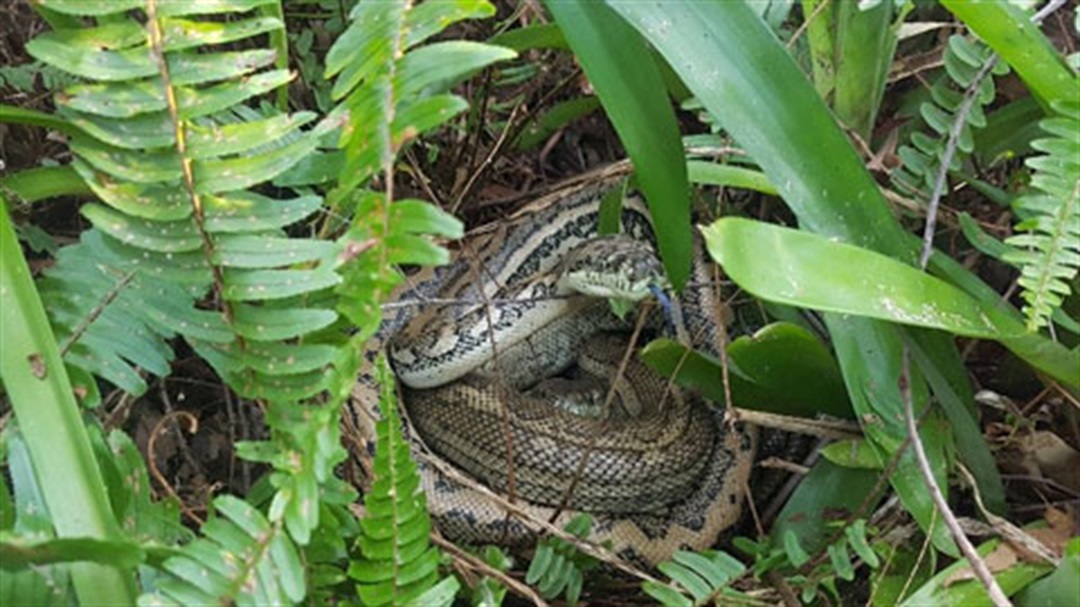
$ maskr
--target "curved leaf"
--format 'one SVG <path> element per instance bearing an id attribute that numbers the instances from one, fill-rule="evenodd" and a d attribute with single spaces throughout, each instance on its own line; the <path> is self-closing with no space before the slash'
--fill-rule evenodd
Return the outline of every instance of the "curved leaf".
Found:
<path id="1" fill-rule="evenodd" d="M 1002 340 L 1007 346 L 1010 340 L 1024 335 L 1024 328 L 1014 317 L 981 303 L 954 286 L 880 254 L 846 244 L 833 242 L 816 235 L 739 218 L 724 218 L 702 229 L 710 254 L 741 287 L 765 299 L 819 310 L 870 317 L 915 326 L 938 329 L 965 336 Z M 1053 377 L 1070 385 L 1080 385 L 1077 375 L 1080 363 L 1077 353 L 1067 353 L 1062 347 L 1061 358 L 1055 361 L 1045 360 L 1041 368 Z"/>
<path id="2" fill-rule="evenodd" d="M 668 278 L 676 289 L 681 289 L 689 275 L 692 243 L 686 236 L 690 230 L 689 189 L 679 130 L 660 71 L 640 36 L 603 3 L 580 1 L 550 1 L 546 4 L 581 63 L 636 169 L 637 178 L 655 220 L 659 253 L 664 262 Z"/>

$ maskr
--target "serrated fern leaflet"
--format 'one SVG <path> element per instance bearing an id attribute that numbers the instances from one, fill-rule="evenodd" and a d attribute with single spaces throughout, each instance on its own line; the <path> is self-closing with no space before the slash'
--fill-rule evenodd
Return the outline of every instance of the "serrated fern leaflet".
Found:
<path id="1" fill-rule="evenodd" d="M 1071 293 L 1070 284 L 1080 269 L 1080 109 L 1074 104 L 1058 104 L 1058 116 L 1044 120 L 1040 124 L 1051 137 L 1035 140 L 1031 146 L 1044 153 L 1025 162 L 1035 172 L 1031 181 L 1032 191 L 1014 201 L 1014 210 L 1023 219 L 1016 226 L 1017 234 L 1004 241 L 1013 248 L 1005 254 L 1003 259 L 1021 268 L 1019 283 L 1023 289 L 1022 296 L 1026 303 L 1024 307 L 1028 329 L 1033 331 L 1047 324 L 1054 311 L 1061 307 L 1063 300 Z"/>
<path id="2" fill-rule="evenodd" d="M 277 52 L 257 45 L 262 34 L 283 32 L 284 24 L 255 10 L 266 2 L 175 3 L 154 1 L 86 4 L 72 0 L 48 0 L 42 4 L 57 13 L 94 16 L 98 23 L 77 29 L 57 29 L 33 39 L 27 49 L 34 57 L 83 79 L 57 96 L 58 112 L 83 131 L 71 139 L 75 168 L 104 204 L 86 204 L 81 212 L 96 228 L 85 235 L 78 251 L 62 255 L 48 285 L 61 333 L 69 333 L 123 276 L 132 275 L 125 291 L 73 340 L 70 359 L 137 394 L 145 387 L 132 365 L 161 375 L 167 373 L 172 354 L 163 339 L 182 334 L 241 394 L 266 398 L 299 398 L 319 392 L 332 352 L 326 347 L 289 341 L 332 323 L 336 316 L 332 309 L 310 309 L 299 297 L 340 282 L 329 263 L 336 248 L 330 243 L 285 237 L 283 228 L 317 211 L 322 201 L 314 195 L 279 200 L 249 191 L 287 169 L 314 149 L 316 131 L 300 131 L 314 114 L 283 115 L 270 110 L 238 121 L 232 109 L 291 80 L 289 72 L 272 68 Z M 193 306 L 209 292 L 213 310 Z M 138 339 L 129 341 L 119 327 L 127 327 Z M 220 13 L 232 13 L 230 21 L 218 20 Z M 238 41 L 251 48 L 231 50 Z"/>

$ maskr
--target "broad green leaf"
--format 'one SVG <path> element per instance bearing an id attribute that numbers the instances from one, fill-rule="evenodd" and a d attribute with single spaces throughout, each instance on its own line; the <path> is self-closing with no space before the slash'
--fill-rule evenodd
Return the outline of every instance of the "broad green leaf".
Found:
<path id="1" fill-rule="evenodd" d="M 987 306 L 952 285 L 884 256 L 847 244 L 832 242 L 815 235 L 738 218 L 725 218 L 703 229 L 710 254 L 740 286 L 761 297 L 774 301 L 827 311 L 870 317 L 921 327 L 939 329 L 966 336 L 1001 340 L 1006 346 L 1024 348 L 1031 342 L 1018 320 L 994 307 Z M 1078 354 L 1063 351 L 1059 359 L 1025 357 L 1030 362 L 1054 377 L 1071 385 L 1080 384 Z"/>
<path id="2" fill-rule="evenodd" d="M 830 351 L 809 331 L 789 323 L 772 323 L 750 336 L 740 336 L 731 343 L 727 352 L 735 367 L 735 373 L 748 383 L 745 387 L 733 388 L 742 403 L 744 399 L 756 404 L 759 409 L 813 416 L 820 414 L 847 417 L 852 415 L 839 369 Z"/>
<path id="3" fill-rule="evenodd" d="M 844 521 L 861 505 L 878 479 L 878 471 L 841 467 L 824 459 L 815 464 L 808 475 L 800 483 L 778 516 L 771 531 L 772 538 L 777 541 L 789 535 L 797 537 L 802 548 L 810 552 L 816 552 L 826 546 L 836 532 L 836 523 Z"/>
<path id="4" fill-rule="evenodd" d="M 160 3 L 158 7 L 158 16 L 181 16 L 204 15 L 225 13 L 246 12 L 263 6 L 276 4 L 279 0 L 201 0 L 197 2 L 168 2 Z"/>
<path id="5" fill-rule="evenodd" d="M 788 323 L 777 323 L 764 328 L 753 336 L 737 338 L 727 350 L 730 358 L 729 379 L 732 396 L 737 406 L 792 415 L 812 416 L 822 413 L 844 417 L 851 417 L 850 407 L 836 363 L 827 349 L 805 330 Z M 724 403 L 721 366 L 715 359 L 696 352 L 686 356 L 684 347 L 670 340 L 660 339 L 652 342 L 642 352 L 642 359 L 666 377 L 678 369 L 677 383 L 698 391 L 714 402 Z"/>
<path id="6" fill-rule="evenodd" d="M 855 468 L 867 470 L 882 470 L 885 466 L 877 451 L 863 439 L 857 440 L 844 440 L 831 443 L 821 449 L 821 453 L 825 459 L 839 466 L 850 468 Z"/>
<path id="7" fill-rule="evenodd" d="M 1044 578 L 1034 581 L 1016 596 L 1016 604 L 1022 607 L 1035 607 L 1041 605 L 1066 605 L 1075 599 L 1077 583 L 1080 579 L 1080 538 L 1074 537 L 1066 544 L 1061 561 L 1053 572 Z"/>
<path id="8" fill-rule="evenodd" d="M 65 135 L 82 135 L 81 131 L 67 120 L 56 115 L 35 110 L 4 104 L 0 104 L 0 122 L 22 124 L 55 130 Z"/>
<path id="9" fill-rule="evenodd" d="M 488 41 L 489 43 L 507 47 L 519 52 L 532 49 L 569 49 L 562 32 L 556 24 L 536 24 L 510 30 L 493 37 Z"/>
<path id="10" fill-rule="evenodd" d="M 145 553 L 137 542 L 118 540 L 104 540 L 88 538 L 64 538 L 35 542 L 27 542 L 22 536 L 0 532 L 0 562 L 6 571 L 18 571 L 34 566 L 80 561 L 88 561 L 120 568 L 132 568 L 142 563 L 145 558 Z"/>
<path id="11" fill-rule="evenodd" d="M 4 330 L 4 346 L 0 354 L 0 374 L 36 471 L 49 470 L 49 482 L 40 485 L 58 537 L 116 538 L 119 533 L 104 487 L 68 377 L 44 310 L 8 215 L 6 200 L 0 195 L 0 314 Z M 71 573 L 79 599 L 86 604 L 130 604 L 134 596 L 134 581 L 129 572 L 91 563 L 72 565 Z M 58 435 L 66 440 L 55 440 Z"/>
<path id="12" fill-rule="evenodd" d="M 8 174 L 0 179 L 0 187 L 12 193 L 16 200 L 29 204 L 42 200 L 59 196 L 80 197 L 88 197 L 94 194 L 70 165 L 57 166 L 32 168 Z M 25 233 L 33 228 L 25 225 L 20 228 Z M 31 248 L 35 247 L 35 243 L 31 243 Z"/>
<path id="13" fill-rule="evenodd" d="M 941 329 L 973 337 L 993 337 L 1009 334 L 1007 324 L 996 319 L 1000 314 L 995 310 L 987 311 L 957 288 L 888 257 L 855 246 L 833 242 L 816 235 L 739 218 L 724 218 L 702 229 L 710 254 L 741 287 L 756 295 L 773 301 L 832 312 L 854 314 L 918 326 Z"/>
<path id="14" fill-rule="evenodd" d="M 897 42 L 896 29 L 892 26 L 894 7 L 892 2 L 882 2 L 870 9 L 859 4 L 847 2 L 835 6 L 835 37 L 836 85 L 831 104 L 840 121 L 864 138 L 869 137 L 884 93 Z"/>
<path id="15" fill-rule="evenodd" d="M 635 167 L 638 180 L 656 224 L 658 248 L 669 279 L 676 289 L 681 289 L 689 276 L 692 242 L 686 236 L 690 227 L 689 190 L 679 131 L 660 71 L 641 37 L 605 5 L 598 2 L 552 2 L 547 4 L 596 91 Z"/>
<path id="16" fill-rule="evenodd" d="M 595 97 L 590 96 L 571 99 L 553 104 L 550 109 L 545 110 L 535 122 L 528 125 L 515 142 L 515 147 L 519 150 L 527 150 L 537 146 L 553 134 L 573 121 L 583 116 L 590 114 L 601 107 L 599 100 Z"/>
<path id="17" fill-rule="evenodd" d="M 988 442 L 983 437 L 979 423 L 972 389 L 965 373 L 954 375 L 949 374 L 956 368 L 962 369 L 961 365 L 940 366 L 935 361 L 957 356 L 955 349 L 951 347 L 951 337 L 944 334 L 926 331 L 921 340 L 909 340 L 912 358 L 927 379 L 950 425 L 961 459 L 974 476 L 985 507 L 993 513 L 1004 516 L 1006 507 L 1004 487 Z"/>

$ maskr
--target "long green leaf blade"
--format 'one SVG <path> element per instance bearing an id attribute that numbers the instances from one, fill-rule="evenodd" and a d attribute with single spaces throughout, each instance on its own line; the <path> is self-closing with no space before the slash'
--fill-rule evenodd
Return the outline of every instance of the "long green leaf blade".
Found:
<path id="1" fill-rule="evenodd" d="M 692 243 L 686 236 L 690 228 L 689 189 L 679 130 L 660 71 L 639 35 L 602 3 L 585 1 L 548 1 L 548 6 L 582 65 L 637 170 L 637 177 L 656 222 L 658 248 L 672 285 L 681 290 L 689 275 Z"/>
<path id="2" fill-rule="evenodd" d="M 48 471 L 48 482 L 40 483 L 59 536 L 107 539 L 119 536 L 117 525 L 104 489 L 104 484 L 87 436 L 65 367 L 8 215 L 6 200 L 0 195 L 0 314 L 4 346 L 0 355 L 0 372 L 21 430 L 26 438 L 37 474 Z M 72 573 L 78 596 L 86 604 L 132 604 L 134 599 L 133 578 L 129 572 L 92 563 L 72 564 Z"/>

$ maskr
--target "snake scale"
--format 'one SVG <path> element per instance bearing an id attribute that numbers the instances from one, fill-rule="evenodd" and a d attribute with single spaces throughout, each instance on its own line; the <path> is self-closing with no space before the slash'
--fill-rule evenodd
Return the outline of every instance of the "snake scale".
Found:
<path id="1" fill-rule="evenodd" d="M 562 526 L 580 511 L 589 512 L 594 520 L 590 539 L 608 543 L 622 557 L 652 565 L 670 558 L 676 549 L 705 549 L 740 518 L 758 439 L 754 428 L 725 422 L 722 414 L 693 395 L 671 387 L 631 355 L 620 375 L 617 370 L 630 343 L 630 324 L 616 318 L 603 298 L 562 295 L 557 278 L 575 252 L 595 239 L 602 196 L 617 185 L 622 176 L 611 171 L 582 177 L 535 200 L 511 216 L 468 233 L 450 264 L 414 275 L 390 299 L 399 302 L 434 300 L 440 303 L 391 307 L 369 353 L 389 349 L 407 416 L 406 433 L 415 451 L 425 451 L 439 466 L 420 460 L 421 477 L 430 512 L 444 536 L 466 543 L 525 543 L 536 527 L 530 517 Z M 696 348 L 715 353 L 720 304 L 710 278 L 701 245 L 697 242 L 691 283 L 677 299 L 686 330 Z M 346 420 L 347 430 L 361 443 L 360 458 L 373 454 L 378 389 L 369 379 L 358 381 Z M 605 405 L 609 389 L 620 412 L 595 416 L 552 403 L 568 386 L 588 394 L 590 386 Z M 622 201 L 621 232 L 636 241 L 654 243 L 652 224 L 642 200 L 631 197 Z M 509 464 L 514 470 L 513 500 L 524 516 L 511 516 L 481 491 L 458 482 L 442 471 L 448 467 L 462 471 L 498 493 L 509 495 Z M 603 245 L 586 255 L 615 264 L 622 262 L 616 248 L 608 254 Z M 579 370 L 593 363 L 601 370 L 599 379 Z M 646 274 L 656 268 L 636 267 Z"/>

